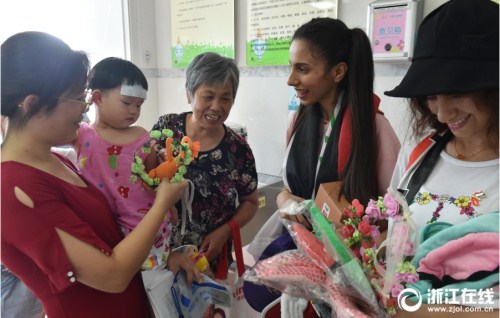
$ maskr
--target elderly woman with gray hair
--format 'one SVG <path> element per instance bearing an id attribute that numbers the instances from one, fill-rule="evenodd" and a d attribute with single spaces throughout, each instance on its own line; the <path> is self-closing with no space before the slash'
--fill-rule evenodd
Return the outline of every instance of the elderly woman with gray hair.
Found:
<path id="1" fill-rule="evenodd" d="M 251 149 L 245 140 L 224 124 L 228 117 L 234 103 L 239 83 L 239 71 L 234 60 L 208 51 L 195 57 L 186 70 L 186 92 L 188 103 L 192 106 L 192 111 L 179 114 L 168 114 L 161 116 L 152 130 L 172 129 L 175 138 L 180 139 L 186 135 L 195 141 L 199 141 L 201 147 L 198 158 L 191 163 L 184 177 L 192 182 L 194 191 L 190 214 L 185 212 L 179 223 L 173 226 L 169 247 L 174 248 L 191 243 L 204 252 L 217 276 L 222 277 L 227 273 L 227 259 L 231 257 L 231 246 L 230 241 L 231 231 L 230 222 L 242 227 L 252 219 L 258 209 L 257 184 L 257 175 L 254 157 Z M 184 210 L 178 207 L 179 212 Z"/>

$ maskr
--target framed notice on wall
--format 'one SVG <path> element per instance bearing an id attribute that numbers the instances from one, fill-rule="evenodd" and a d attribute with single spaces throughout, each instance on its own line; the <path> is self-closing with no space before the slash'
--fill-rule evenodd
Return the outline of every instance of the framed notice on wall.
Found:
<path id="1" fill-rule="evenodd" d="M 246 57 L 247 65 L 252 66 L 289 65 L 289 49 L 291 38 L 294 32 L 299 26 L 315 17 L 337 17 L 337 0 L 325 1 L 301 0 L 247 0 L 247 28 Z"/>
<path id="2" fill-rule="evenodd" d="M 234 0 L 171 0 L 171 29 L 172 41 L 171 45 L 172 59 L 172 66 L 175 68 L 182 68 L 187 66 L 195 56 L 203 52 L 209 51 L 218 53 L 223 56 L 234 58 Z"/>
<path id="3" fill-rule="evenodd" d="M 368 14 L 368 34 L 371 42 L 374 59 L 376 61 L 407 61 L 411 59 L 413 52 L 416 33 L 418 26 L 422 19 L 423 5 L 422 1 L 418 0 L 381 0 L 373 2 L 369 5 Z"/>

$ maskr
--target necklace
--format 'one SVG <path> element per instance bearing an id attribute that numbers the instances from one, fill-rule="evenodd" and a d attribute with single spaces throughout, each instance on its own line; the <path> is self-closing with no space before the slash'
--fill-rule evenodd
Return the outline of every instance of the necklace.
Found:
<path id="1" fill-rule="evenodd" d="M 456 154 L 456 158 L 462 160 L 472 157 L 483 151 L 487 149 L 487 146 L 486 148 L 482 148 L 476 151 L 471 154 L 467 155 L 463 155 L 459 153 L 458 153 L 456 145 L 456 138 L 454 138 L 454 149 Z"/>

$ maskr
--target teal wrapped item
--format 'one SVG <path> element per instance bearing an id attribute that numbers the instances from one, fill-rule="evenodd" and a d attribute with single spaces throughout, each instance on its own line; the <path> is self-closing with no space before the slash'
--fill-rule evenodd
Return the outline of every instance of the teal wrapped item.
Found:
<path id="1" fill-rule="evenodd" d="M 445 249 L 452 244 L 461 244 L 460 240 L 470 242 L 467 244 L 472 245 L 470 238 L 467 240 L 467 235 L 477 233 L 490 233 L 498 238 L 499 228 L 499 213 L 495 212 L 476 217 L 465 222 L 455 225 L 443 222 L 436 222 L 428 225 L 421 229 L 419 237 L 421 241 L 413 261 L 418 273 L 422 261 L 428 254 L 437 249 Z M 489 274 L 483 276 L 478 279 L 470 280 L 465 279 L 461 280 L 456 280 L 449 284 L 439 286 L 438 288 L 450 290 L 454 289 L 459 290 L 454 295 L 450 293 L 446 296 L 450 297 L 460 295 L 463 288 L 473 289 L 477 290 L 491 288 L 499 283 L 498 263 L 496 263 L 496 269 L 491 270 Z M 433 285 L 433 280 L 421 274 L 420 280 L 406 287 L 411 288 L 421 293 L 423 303 L 429 303 L 430 297 L 436 296 L 427 291 L 437 288 Z M 477 259 L 477 253 L 483 252 L 469 245 L 470 258 L 475 258 L 478 265 L 478 270 L 484 270 L 484 265 L 481 261 Z M 417 296 L 413 295 L 408 298 L 416 303 L 419 300 Z M 442 303 L 444 303 L 445 293 L 440 293 Z M 467 245 L 463 244 L 463 249 L 467 250 Z"/>

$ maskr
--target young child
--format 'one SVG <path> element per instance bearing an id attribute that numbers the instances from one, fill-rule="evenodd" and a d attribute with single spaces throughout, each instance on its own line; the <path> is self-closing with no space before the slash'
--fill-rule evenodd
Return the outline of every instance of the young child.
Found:
<path id="1" fill-rule="evenodd" d="M 93 124 L 81 123 L 77 139 L 74 144 L 77 151 L 79 169 L 85 177 L 104 193 L 124 234 L 128 235 L 152 206 L 154 199 L 154 191 L 143 187 L 140 182 L 131 183 L 131 164 L 135 155 L 139 155 L 145 164 L 148 171 L 157 164 L 154 150 L 151 154 L 144 154 L 140 149 L 150 141 L 150 134 L 146 129 L 133 125 L 139 118 L 142 106 L 147 96 L 148 85 L 147 80 L 141 70 L 130 61 L 114 57 L 109 57 L 97 63 L 89 73 L 88 82 L 88 95 L 89 103 L 93 103 L 96 108 L 96 119 Z M 168 255 L 168 248 L 166 244 L 169 234 L 168 224 L 166 219 L 162 224 L 158 233 L 150 255 L 143 265 L 144 270 L 163 265 Z"/>

